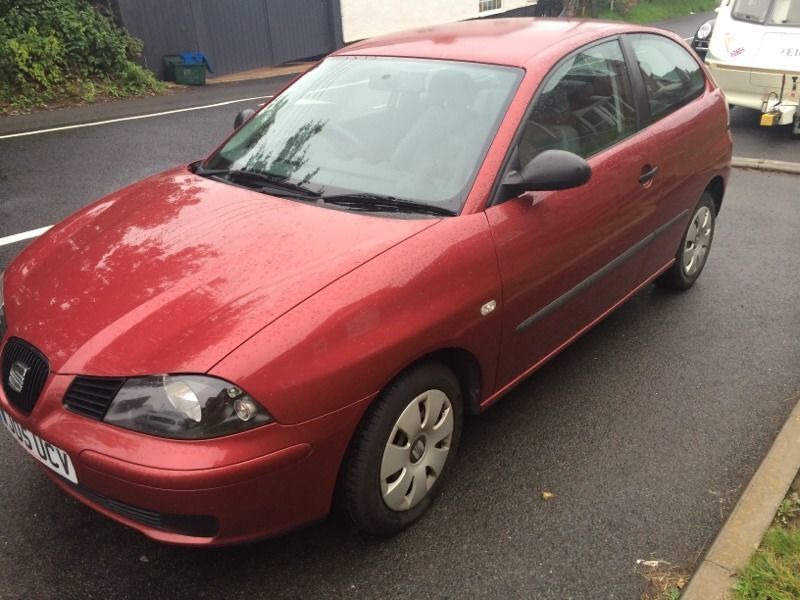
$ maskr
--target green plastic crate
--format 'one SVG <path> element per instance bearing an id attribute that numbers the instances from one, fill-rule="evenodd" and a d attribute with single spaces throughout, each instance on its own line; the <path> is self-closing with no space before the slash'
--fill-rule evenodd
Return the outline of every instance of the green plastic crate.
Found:
<path id="1" fill-rule="evenodd" d="M 174 64 L 175 79 L 175 83 L 182 85 L 205 85 L 206 79 L 206 66 L 201 64 Z"/>
<path id="2" fill-rule="evenodd" d="M 181 55 L 178 54 L 174 55 L 166 55 L 162 57 L 164 67 L 165 79 L 168 81 L 175 81 L 175 66 L 183 62 Z"/>

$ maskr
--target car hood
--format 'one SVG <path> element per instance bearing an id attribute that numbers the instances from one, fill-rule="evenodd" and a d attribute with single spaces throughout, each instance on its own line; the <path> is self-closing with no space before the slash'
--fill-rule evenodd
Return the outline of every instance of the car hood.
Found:
<path id="1" fill-rule="evenodd" d="M 71 374 L 128 375 L 205 371 L 262 328 L 333 281 L 400 242 L 436 223 L 436 219 L 393 219 L 335 210 L 283 199 L 198 177 L 183 169 L 177 169 L 137 183 L 78 212 L 30 245 L 6 272 L 6 300 L 10 334 L 26 339 L 49 357 L 52 371 Z"/>

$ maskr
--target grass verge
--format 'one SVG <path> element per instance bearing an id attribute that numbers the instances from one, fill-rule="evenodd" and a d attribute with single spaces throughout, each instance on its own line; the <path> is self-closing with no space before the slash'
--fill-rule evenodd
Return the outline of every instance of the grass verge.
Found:
<path id="1" fill-rule="evenodd" d="M 176 86 L 159 81 L 153 77 L 147 82 L 147 87 L 137 88 L 116 84 L 107 80 L 87 80 L 72 82 L 46 95 L 41 95 L 35 98 L 20 95 L 6 100 L 0 97 L 0 117 L 6 117 L 25 114 L 38 110 L 54 110 L 68 107 L 107 102 L 128 98 L 162 95 L 173 93 Z"/>
<path id="2" fill-rule="evenodd" d="M 772 525 L 765 535 L 761 545 L 751 559 L 746 569 L 740 575 L 734 589 L 734 599 L 739 600 L 795 600 L 800 598 L 800 494 L 792 491 L 781 504 Z"/>
<path id="3" fill-rule="evenodd" d="M 719 5 L 719 0 L 640 0 L 636 7 L 624 15 L 620 9 L 625 4 L 622 0 L 618 0 L 615 4 L 615 10 L 606 9 L 600 12 L 600 19 L 621 20 L 636 23 L 648 23 L 686 15 L 693 13 L 711 11 Z"/>

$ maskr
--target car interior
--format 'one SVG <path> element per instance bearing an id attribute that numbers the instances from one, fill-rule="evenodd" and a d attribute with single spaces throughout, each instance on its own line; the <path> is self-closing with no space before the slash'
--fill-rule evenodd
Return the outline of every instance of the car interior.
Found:
<path id="1" fill-rule="evenodd" d="M 311 108 L 308 113 L 321 125 L 317 134 L 304 141 L 303 160 L 318 167 L 313 181 L 332 188 L 375 189 L 401 197 L 445 204 L 458 201 L 491 140 L 491 131 L 496 128 L 513 87 L 508 83 L 520 74 L 504 68 L 495 73 L 493 69 L 445 66 L 434 69 L 384 72 L 375 69 L 365 78 L 325 89 L 313 90 L 297 102 Z M 485 115 L 497 115 L 493 121 Z"/>
<path id="2" fill-rule="evenodd" d="M 523 133 L 519 148 L 519 158 L 522 165 L 526 164 L 540 152 L 550 149 L 566 150 L 587 158 L 635 130 L 635 112 L 630 99 L 630 89 L 624 69 L 624 64 L 606 60 L 579 56 L 571 67 L 555 85 L 549 84 L 537 100 Z"/>

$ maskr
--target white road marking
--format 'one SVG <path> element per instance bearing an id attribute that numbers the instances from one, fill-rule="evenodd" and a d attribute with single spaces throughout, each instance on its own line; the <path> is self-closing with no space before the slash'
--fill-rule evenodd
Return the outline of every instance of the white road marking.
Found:
<path id="1" fill-rule="evenodd" d="M 42 227 L 32 230 L 0 238 L 0 246 L 7 245 L 37 237 L 49 230 L 53 225 Z"/>
<path id="2" fill-rule="evenodd" d="M 49 128 L 4 135 L 0 135 L 0 140 L 16 138 L 61 131 L 91 127 L 129 121 L 139 120 L 186 112 L 202 110 L 224 106 L 237 103 L 248 102 L 272 98 L 272 95 L 268 95 L 221 102 L 200 106 L 172 110 L 120 118 L 104 120 L 80 124 Z"/>

